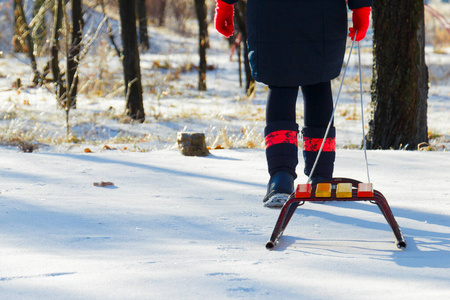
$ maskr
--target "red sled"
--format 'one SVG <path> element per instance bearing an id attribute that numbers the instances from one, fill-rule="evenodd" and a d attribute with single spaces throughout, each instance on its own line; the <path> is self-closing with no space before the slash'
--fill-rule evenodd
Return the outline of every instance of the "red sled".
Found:
<path id="1" fill-rule="evenodd" d="M 266 249 L 273 250 L 277 245 L 297 207 L 302 205 L 306 202 L 346 201 L 368 201 L 377 205 L 383 214 L 387 222 L 390 226 L 397 240 L 396 246 L 400 249 L 405 249 L 407 245 L 402 233 L 401 229 L 395 219 L 388 203 L 384 196 L 378 191 L 373 189 L 371 183 L 363 183 L 354 179 L 344 178 L 333 178 L 332 180 L 319 183 L 315 185 L 307 184 L 299 184 L 296 190 L 288 199 L 282 208 L 278 219 L 270 239 L 266 244 Z"/>

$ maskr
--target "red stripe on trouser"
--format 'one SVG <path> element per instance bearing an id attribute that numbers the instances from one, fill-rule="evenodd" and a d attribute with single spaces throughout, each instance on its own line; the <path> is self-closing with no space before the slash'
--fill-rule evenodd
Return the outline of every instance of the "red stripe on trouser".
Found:
<path id="1" fill-rule="evenodd" d="M 266 148 L 276 144 L 281 144 L 283 143 L 292 144 L 296 146 L 298 145 L 297 135 L 297 131 L 285 130 L 278 130 L 280 131 L 275 131 L 268 134 L 265 138 Z"/>
<path id="2" fill-rule="evenodd" d="M 315 138 L 303 137 L 303 150 L 306 151 L 317 152 L 321 149 L 320 148 L 323 141 L 323 138 Z M 334 152 L 335 150 L 335 138 L 327 138 L 325 141 L 322 151 L 327 152 Z"/>

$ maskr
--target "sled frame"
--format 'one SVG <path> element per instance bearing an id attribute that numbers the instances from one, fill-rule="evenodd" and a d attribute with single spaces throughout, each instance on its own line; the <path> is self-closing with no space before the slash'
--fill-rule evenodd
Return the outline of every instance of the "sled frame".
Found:
<path id="1" fill-rule="evenodd" d="M 291 194 L 287 201 L 283 206 L 271 236 L 269 240 L 266 244 L 266 249 L 273 250 L 277 245 L 296 209 L 307 202 L 320 202 L 318 203 L 333 201 L 368 201 L 378 206 L 392 230 L 397 241 L 396 244 L 399 249 L 405 249 L 407 245 L 400 227 L 396 221 L 394 216 L 386 199 L 381 192 L 374 190 L 372 197 L 358 197 L 357 190 L 358 186 L 361 182 L 353 179 L 345 178 L 334 178 L 330 180 L 321 182 L 322 183 L 331 183 L 332 186 L 331 197 L 316 197 L 315 195 L 316 185 L 312 185 L 311 193 L 310 197 L 302 198 L 296 198 L 296 193 Z M 339 183 L 352 183 L 352 193 L 351 197 L 345 198 L 336 198 L 336 188 Z"/>

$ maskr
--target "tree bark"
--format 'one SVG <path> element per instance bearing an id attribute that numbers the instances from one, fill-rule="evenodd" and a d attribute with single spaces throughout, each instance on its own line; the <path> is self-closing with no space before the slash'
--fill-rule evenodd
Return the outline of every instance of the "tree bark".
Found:
<path id="1" fill-rule="evenodd" d="M 100 4 L 102 9 L 103 14 L 106 19 L 107 28 L 108 36 L 113 48 L 115 51 L 117 56 L 120 58 L 122 57 L 122 53 L 117 44 L 115 41 L 115 38 L 113 32 L 112 27 L 109 21 L 109 17 L 107 16 L 105 7 L 104 0 L 100 0 Z"/>
<path id="2" fill-rule="evenodd" d="M 14 20 L 14 33 L 12 41 L 13 49 L 14 52 L 19 53 L 23 53 L 27 52 L 26 45 L 22 38 L 23 34 L 23 21 L 20 15 L 20 12 L 19 5 L 23 5 L 21 1 L 16 1 L 16 0 L 13 2 Z"/>
<path id="3" fill-rule="evenodd" d="M 68 50 L 67 63 L 67 90 L 69 90 L 66 106 L 67 104 L 71 108 L 76 108 L 76 98 L 78 87 L 78 73 L 77 71 L 79 63 L 79 55 L 81 50 L 82 44 L 83 23 L 82 12 L 82 0 L 72 0 L 72 25 L 71 40 L 70 45 Z"/>
<path id="4" fill-rule="evenodd" d="M 178 147 L 182 155 L 189 156 L 206 156 L 210 153 L 206 145 L 204 133 L 193 133 L 179 132 L 177 135 L 177 139 Z"/>
<path id="5" fill-rule="evenodd" d="M 146 7 L 145 0 L 137 0 L 137 12 L 139 27 L 139 44 L 141 48 L 141 49 L 145 51 L 150 49 L 150 44 L 148 34 L 147 26 L 147 22 Z"/>
<path id="6" fill-rule="evenodd" d="M 207 38 L 208 38 L 207 31 L 206 14 L 207 10 L 205 0 L 195 0 L 195 4 L 197 17 L 199 26 L 199 54 L 200 58 L 199 67 L 199 78 L 198 91 L 204 91 L 207 89 L 206 84 L 206 70 L 207 66 L 206 57 L 206 49 L 208 45 Z"/>
<path id="7" fill-rule="evenodd" d="M 46 36 L 47 32 L 47 28 L 45 20 L 45 8 L 41 8 L 44 6 L 45 0 L 34 0 L 33 3 L 33 18 L 36 19 L 33 31 L 34 46 L 35 48 L 34 50 L 37 56 L 41 56 L 42 49 L 45 44 Z"/>
<path id="8" fill-rule="evenodd" d="M 367 136 L 367 146 L 371 149 L 416 149 L 419 143 L 428 142 L 427 133 L 427 105 L 428 83 L 428 71 L 425 62 L 424 47 L 425 43 L 424 22 L 424 7 L 423 0 L 400 0 L 396 1 L 384 0 L 378 0 L 373 3 L 374 51 L 373 76 L 372 87 L 372 98 L 373 114 L 369 126 L 369 132 Z"/>
<path id="9" fill-rule="evenodd" d="M 121 23 L 121 33 L 123 49 L 123 61 L 125 85 L 125 92 L 127 104 L 127 114 L 133 119 L 142 122 L 145 120 L 145 116 L 143 104 L 142 86 L 141 82 L 140 61 L 137 38 L 136 19 L 136 7 L 135 0 L 130 1 L 124 0 L 119 0 L 119 11 Z"/>
<path id="10" fill-rule="evenodd" d="M 62 103 L 66 96 L 66 90 L 63 82 L 61 73 L 59 65 L 59 46 L 60 30 L 62 25 L 63 13 L 63 0 L 55 0 L 54 7 L 54 19 L 52 32 L 51 45 L 51 54 L 50 67 L 52 71 L 53 77 L 53 81 L 55 86 L 55 90 L 57 99 L 57 103 L 62 107 Z"/>
<path id="11" fill-rule="evenodd" d="M 159 25 L 160 27 L 165 26 L 165 20 L 166 12 L 167 0 L 161 0 L 161 5 L 159 21 Z"/>
<path id="12" fill-rule="evenodd" d="M 20 35 L 18 37 L 20 42 L 22 46 L 22 50 L 26 50 L 26 52 L 31 61 L 31 65 L 34 75 L 32 80 L 33 84 L 38 85 L 41 78 L 41 76 L 37 68 L 36 58 L 34 54 L 34 45 L 30 29 L 28 23 L 27 23 L 22 0 L 15 0 L 14 2 L 16 25 L 20 27 L 17 31 Z M 22 40 L 25 39 L 25 42 Z"/>
<path id="13" fill-rule="evenodd" d="M 246 2 L 242 0 L 238 0 L 240 1 L 235 5 L 235 19 L 239 28 L 240 32 L 242 33 L 242 37 L 241 41 L 244 46 L 244 54 L 243 52 L 244 60 L 244 68 L 246 76 L 246 91 L 248 96 L 252 95 L 255 90 L 255 81 L 251 73 L 251 69 L 248 57 L 248 47 L 246 42 L 247 40 L 246 17 Z"/>

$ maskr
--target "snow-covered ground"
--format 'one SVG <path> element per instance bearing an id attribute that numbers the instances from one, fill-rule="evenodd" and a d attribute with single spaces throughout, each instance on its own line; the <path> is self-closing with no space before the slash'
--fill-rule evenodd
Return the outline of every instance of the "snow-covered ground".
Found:
<path id="1" fill-rule="evenodd" d="M 298 208 L 275 251 L 268 251 L 264 247 L 273 230 L 279 211 L 262 207 L 262 200 L 267 179 L 264 150 L 214 150 L 209 157 L 184 157 L 176 150 L 162 150 L 143 153 L 112 150 L 94 153 L 56 153 L 52 152 L 24 153 L 2 147 L 0 175 L 0 295 L 2 299 L 213 299 L 237 298 L 252 299 L 446 299 L 450 291 L 450 158 L 446 152 L 369 151 L 371 178 L 376 188 L 385 195 L 408 243 L 406 251 L 397 250 L 392 232 L 376 206 L 365 202 L 350 203 L 306 204 Z M 338 150 L 335 175 L 365 180 L 365 171 L 361 150 Z M 94 187 L 93 182 L 113 181 L 114 187 Z M 306 177 L 300 176 L 297 182 L 304 182 Z"/>
<path id="2" fill-rule="evenodd" d="M 31 71 L 24 56 L 2 53 L 0 58 L 0 299 L 322 299 L 447 299 L 450 292 L 450 125 L 450 51 L 426 47 L 431 79 L 428 106 L 428 122 L 431 151 L 368 151 L 370 176 L 375 188 L 385 195 L 409 246 L 403 251 L 396 248 L 394 235 L 376 205 L 367 202 L 314 204 L 308 203 L 298 208 L 276 249 L 270 252 L 264 247 L 271 234 L 280 210 L 263 208 L 262 201 L 268 179 L 263 144 L 266 88 L 257 84 L 255 97 L 248 99 L 238 83 L 236 58 L 230 63 L 227 42 L 211 30 L 211 47 L 208 51 L 208 64 L 214 67 L 207 75 L 208 91 L 200 93 L 196 90 L 198 74 L 189 67 L 198 63 L 195 38 L 182 38 L 163 29 L 150 28 L 152 50 L 141 56 L 146 122 L 142 124 L 129 123 L 122 115 L 125 105 L 121 91 L 122 77 L 120 61 L 101 45 L 92 50 L 80 69 L 83 84 L 76 109 L 70 112 L 70 139 L 65 136 L 64 112 L 57 109 L 50 85 L 36 89 L 27 87 Z M 336 177 L 348 177 L 366 181 L 364 153 L 358 149 L 362 139 L 356 61 L 353 55 L 336 113 L 337 143 Z M 209 147 L 222 146 L 226 150 L 212 150 L 209 157 L 184 157 L 177 150 L 176 135 L 179 131 L 205 132 Z M 370 45 L 364 44 L 362 58 L 364 77 L 364 109 L 365 127 L 370 118 L 370 81 L 372 60 Z M 17 143 L 34 147 L 32 154 L 18 151 Z M 302 98 L 300 92 L 297 110 L 298 122 L 302 124 Z M 297 184 L 306 182 L 299 164 Z M 112 182 L 114 186 L 96 187 L 94 182 Z M 12 86 L 19 77 L 24 86 L 18 90 Z M 333 83 L 335 94 L 339 85 L 339 79 Z"/>

